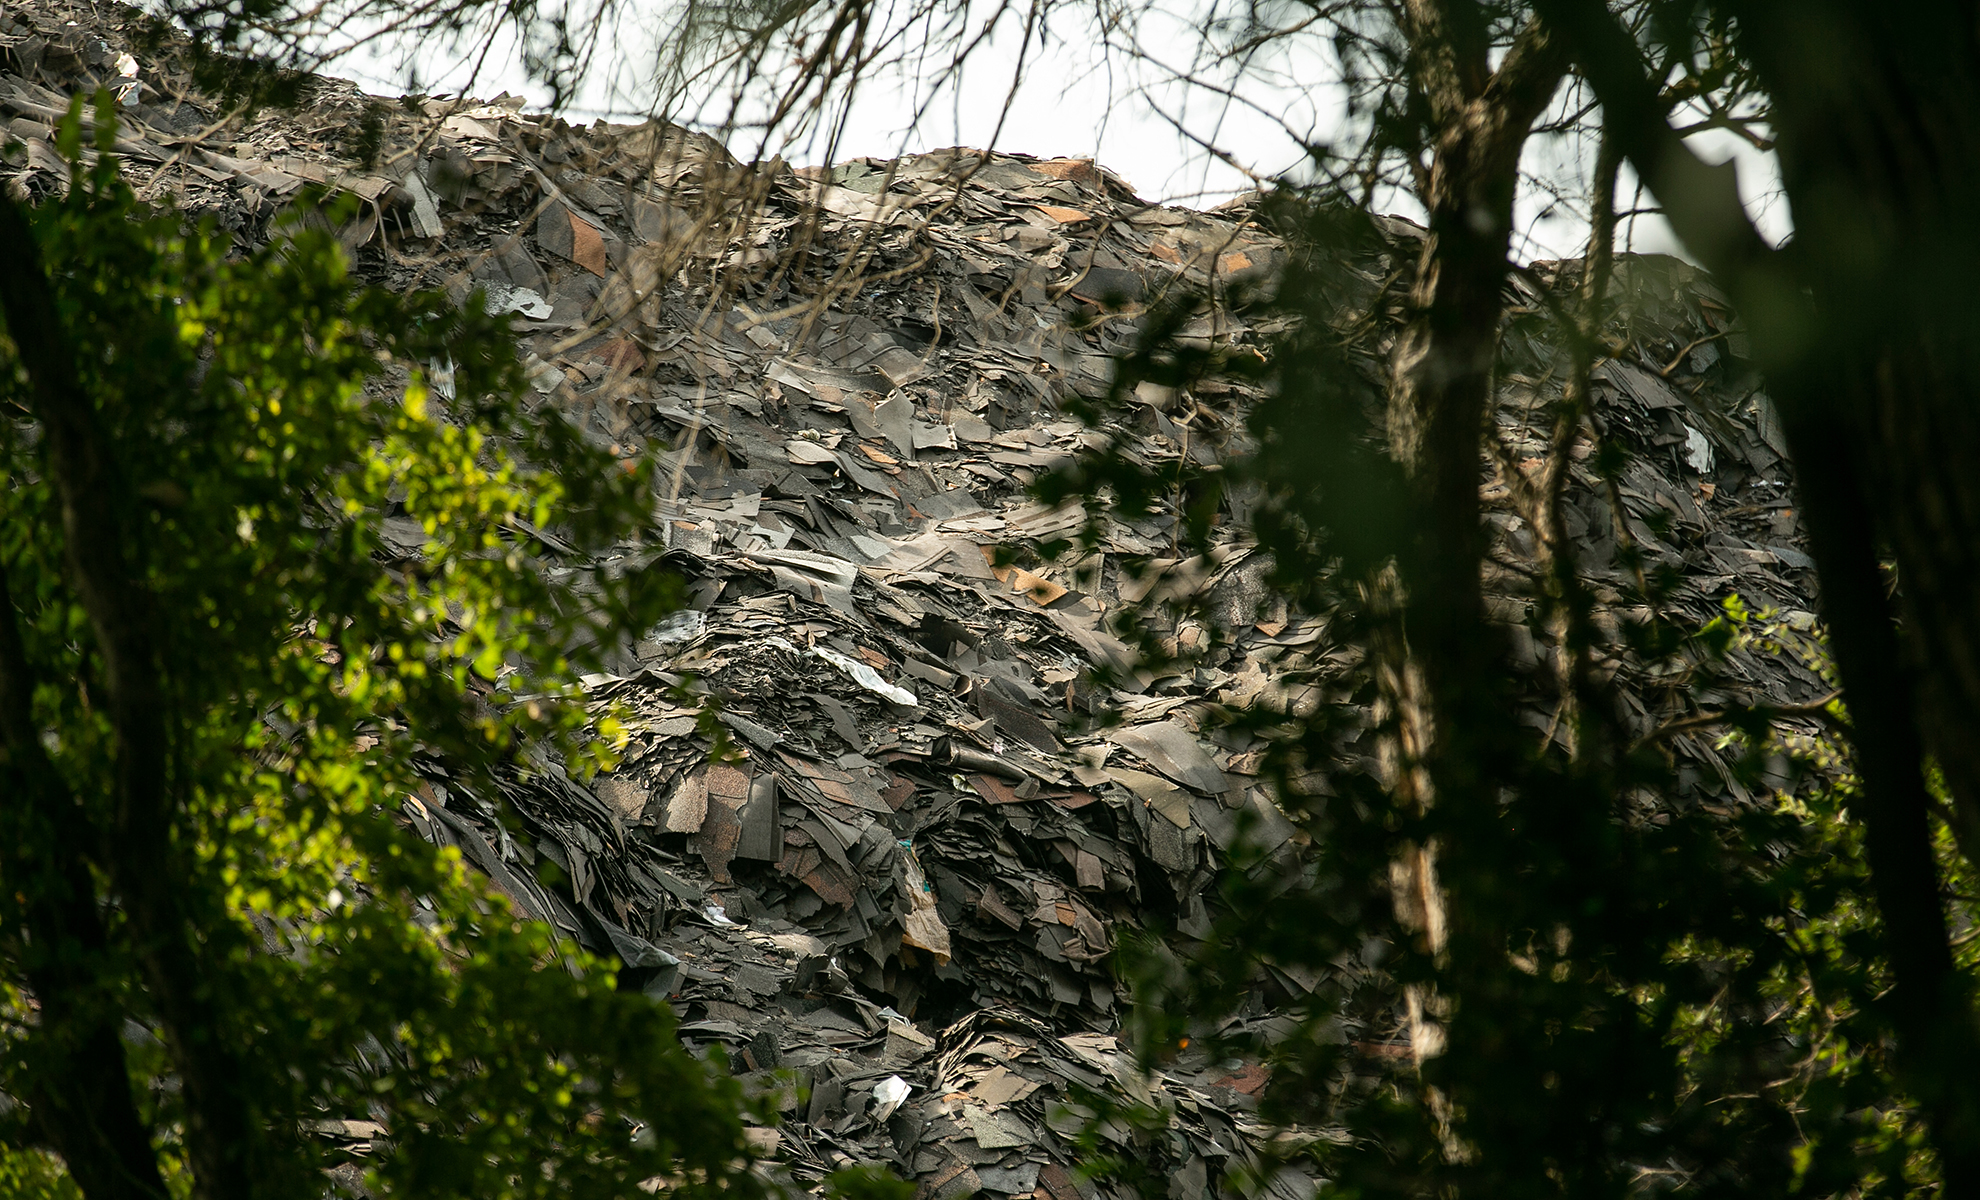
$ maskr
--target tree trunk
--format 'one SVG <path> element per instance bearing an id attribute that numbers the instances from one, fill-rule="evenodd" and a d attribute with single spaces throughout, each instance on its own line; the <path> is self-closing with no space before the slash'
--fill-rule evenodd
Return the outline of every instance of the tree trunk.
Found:
<path id="1" fill-rule="evenodd" d="M 244 1070 L 201 966 L 194 930 L 175 875 L 166 696 L 151 634 L 151 600 L 140 577 L 142 556 L 125 523 L 123 477 L 91 396 L 85 389 L 26 215 L 12 199 L 0 202 L 0 304 L 30 384 L 36 415 L 45 432 L 47 464 L 62 514 L 65 559 L 103 662 L 116 749 L 110 831 L 102 840 L 107 867 L 131 927 L 133 948 L 158 1012 L 186 1100 L 186 1138 L 196 1194 L 204 1200 L 251 1200 L 258 1133 Z"/>
<path id="2" fill-rule="evenodd" d="M 1951 954 L 1931 846 L 1921 724 L 1947 771 L 1968 845 L 1980 823 L 1980 746 L 1972 722 L 1980 707 L 1980 422 L 1971 402 L 1980 349 L 1973 294 L 1980 271 L 1980 232 L 1967 211 L 1980 179 L 1980 46 L 1969 6 L 1922 4 L 1873 11 L 1837 0 L 1730 0 L 1741 43 L 1768 91 L 1797 235 L 1791 252 L 1769 252 L 1742 213 L 1729 171 L 1700 164 L 1646 101 L 1655 94 L 1635 42 L 1592 0 L 1541 0 L 1624 138 L 1627 152 L 1690 248 L 1712 269 L 1742 312 L 1786 426 L 1838 666 L 1850 706 L 1865 797 L 1858 806 L 1896 984 L 1886 1006 L 1899 1035 L 1899 1067 L 1926 1112 L 1950 1196 L 1980 1191 L 1980 1030 Z M 1879 534 L 1895 549 L 1909 645 L 1901 645 L 1876 560 Z M 1939 711 L 1920 721 L 1920 690 Z"/>
<path id="3" fill-rule="evenodd" d="M 1980 342 L 1973 313 L 1980 249 L 1970 208 L 1980 176 L 1980 48 L 1970 6 L 1910 5 L 1900 14 L 1833 2 L 1763 0 L 1735 5 L 1745 33 L 1741 43 L 1773 97 L 1783 176 L 1796 219 L 1798 265 L 1815 301 L 1816 358 L 1849 390 L 1842 403 L 1805 409 L 1795 452 L 1823 446 L 1830 462 L 1803 465 L 1804 491 L 1831 493 L 1832 524 L 1854 521 L 1855 588 L 1875 589 L 1872 536 L 1884 533 L 1896 554 L 1911 664 L 1942 711 L 1927 726 L 1964 814 L 1979 812 L 1980 748 L 1972 723 L 1980 707 L 1980 429 L 1973 406 Z M 1881 853 L 1877 826 L 1867 829 L 1893 963 L 1906 989 L 1892 998 L 1893 1018 L 1908 1038 L 1912 1081 L 1933 1121 L 1951 1195 L 1980 1190 L 1980 1048 L 1970 1000 L 1952 966 L 1928 848 L 1922 797 L 1885 818 Z M 1915 688 L 1900 676 L 1888 610 L 1878 594 L 1875 609 L 1837 627 L 1836 645 L 1846 684 L 1874 671 L 1887 673 L 1885 704 L 1852 703 L 1855 719 L 1904 724 L 1886 732 L 1890 752 L 1918 755 Z M 1830 474 L 1863 484 L 1857 495 L 1830 486 Z M 1856 663 L 1842 661 L 1847 641 L 1859 644 Z"/>
<path id="4" fill-rule="evenodd" d="M 83 848 L 89 841 L 87 826 L 41 745 L 32 712 L 33 678 L 19 633 L 4 563 L 0 563 L 0 784 L 8 798 L 0 817 L 0 877 L 20 905 L 21 929 L 0 934 L 16 944 L 12 957 L 23 963 L 41 1011 L 27 1051 L 38 1061 L 31 1073 L 39 1085 L 26 1096 L 35 1127 L 61 1155 L 88 1200 L 163 1200 L 166 1193 L 149 1135 L 134 1103 L 118 1015 L 105 974 L 108 942 Z"/>
<path id="5" fill-rule="evenodd" d="M 1387 415 L 1389 449 L 1402 468 L 1411 501 L 1410 541 L 1399 554 L 1398 573 L 1373 585 L 1386 616 L 1377 669 L 1390 736 L 1384 751 L 1388 780 L 1401 807 L 1421 815 L 1444 794 L 1471 795 L 1481 763 L 1477 691 L 1496 677 L 1482 610 L 1480 568 L 1484 548 L 1479 501 L 1480 452 L 1502 314 L 1519 158 L 1530 128 L 1553 96 L 1568 60 L 1538 24 L 1525 27 L 1496 71 L 1489 70 L 1485 33 L 1472 7 L 1417 0 L 1405 6 L 1414 84 L 1428 103 L 1437 132 L 1421 196 L 1430 221 L 1410 299 L 1412 314 L 1397 347 Z M 1395 866 L 1394 888 L 1399 919 L 1417 934 L 1422 952 L 1441 954 L 1448 925 L 1433 843 L 1412 846 Z M 1408 995 L 1412 1045 L 1419 1062 L 1442 1051 L 1435 1004 L 1422 988 Z"/>
<path id="6" fill-rule="evenodd" d="M 1980 742 L 1972 735 L 1980 707 L 1980 469 L 1980 309 L 1980 231 L 1971 208 L 1980 188 L 1980 30 L 1968 5 L 1915 4 L 1876 14 L 1833 0 L 1791 4 L 1765 0 L 1736 6 L 1753 34 L 1741 41 L 1774 98 L 1783 177 L 1793 207 L 1802 273 L 1817 302 L 1819 337 L 1844 355 L 1853 393 L 1837 424 L 1863 447 L 1867 491 L 1896 559 L 1911 658 L 1938 710 L 1928 725 L 1932 744 L 1968 820 L 1980 820 Z"/>

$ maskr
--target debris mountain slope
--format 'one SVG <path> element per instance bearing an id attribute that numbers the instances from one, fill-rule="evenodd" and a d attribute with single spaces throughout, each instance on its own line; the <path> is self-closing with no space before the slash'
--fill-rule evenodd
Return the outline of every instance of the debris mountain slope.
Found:
<path id="1" fill-rule="evenodd" d="M 1266 591 L 1241 492 L 1227 496 L 1215 553 L 1183 557 L 1173 509 L 1108 519 L 1092 554 L 1040 554 L 1082 527 L 1084 511 L 1035 503 L 1027 487 L 1104 436 L 1064 414 L 1069 397 L 1104 398 L 1149 306 L 1185 292 L 1202 296 L 1180 337 L 1228 356 L 1259 356 L 1287 319 L 1228 297 L 1264 294 L 1289 251 L 1248 202 L 1203 212 L 1150 205 L 1093 162 L 955 150 L 812 170 L 737 162 L 714 140 L 663 124 L 573 126 L 505 98 L 376 100 L 337 80 L 310 80 L 304 108 L 245 114 L 197 92 L 168 48 L 139 58 L 135 12 L 109 21 L 51 4 L 0 9 L 0 104 L 10 140 L 3 185 L 32 198 L 67 185 L 54 129 L 73 94 L 110 84 L 121 98 L 118 150 L 133 187 L 257 244 L 312 189 L 349 198 L 302 218 L 333 224 L 360 277 L 395 288 L 435 286 L 511 314 L 545 420 L 568 420 L 623 458 L 658 462 L 651 534 L 604 564 L 577 562 L 553 529 L 521 533 L 542 571 L 665 572 L 684 580 L 689 606 L 661 625 L 602 647 L 611 672 L 583 681 L 598 713 L 623 727 L 619 766 L 588 781 L 545 759 L 480 795 L 436 759 L 403 818 L 420 837 L 461 851 L 517 909 L 624 963 L 622 980 L 674 1005 L 688 1043 L 726 1058 L 783 1118 L 759 1143 L 800 1186 L 848 1163 L 886 1163 L 941 1200 L 981 1194 L 1063 1200 L 1132 1195 L 1128 1183 L 1081 1177 L 1080 1129 L 1103 1098 L 1159 1108 L 1161 1128 L 1100 1121 L 1101 1145 L 1161 1179 L 1171 1200 L 1221 1195 L 1247 1174 L 1286 1200 L 1311 1194 L 1319 1171 L 1298 1149 L 1321 1135 L 1271 1129 L 1255 1115 L 1265 1067 L 1184 1050 L 1156 1071 L 1139 1068 L 1116 1038 L 1126 998 L 1109 956 L 1123 930 L 1200 938 L 1240 825 L 1262 840 L 1267 869 L 1296 870 L 1307 836 L 1258 778 L 1260 746 L 1219 724 L 1222 711 L 1354 695 L 1356 655 L 1330 640 L 1326 615 L 1289 611 Z M 1632 728 L 1645 736 L 1718 700 L 1805 705 L 1829 686 L 1797 658 L 1736 648 L 1711 677 L 1635 660 L 1625 630 L 1647 615 L 1616 552 L 1625 542 L 1676 576 L 1671 615 L 1702 624 L 1733 594 L 1782 614 L 1784 638 L 1811 632 L 1812 586 L 1780 435 L 1722 296 L 1680 264 L 1636 257 L 1620 264 L 1631 339 L 1595 372 L 1597 427 L 1629 454 L 1617 487 L 1591 470 L 1592 437 L 1575 442 L 1566 501 Z M 1481 487 L 1493 536 L 1489 602 L 1523 664 L 1560 653 L 1530 627 L 1535 538 L 1509 477 L 1544 462 L 1557 352 L 1543 322 L 1513 321 Z M 1142 385 L 1113 436 L 1146 463 L 1231 461 L 1248 453 L 1253 385 L 1233 376 L 1177 391 Z M 1384 220 L 1379 244 L 1353 264 L 1372 314 L 1363 357 L 1377 377 L 1420 230 Z M 1753 800 L 1704 731 L 1683 728 L 1666 737 L 1688 804 Z M 1151 671 L 1117 635 L 1114 616 L 1168 595 L 1209 596 L 1212 619 L 1149 617 L 1187 662 Z M 1323 977 L 1267 965 L 1237 1023 L 1271 1040 Z M 1530 316 L 1577 267 L 1539 263 L 1513 299 Z M 402 513 L 388 523 L 400 561 L 415 568 L 425 536 Z M 335 1113 L 359 1162 L 377 1129 Z M 1381 1055 L 1394 1029 L 1343 1029 Z M 1536 739 L 1552 735 L 1539 697 L 1528 714 Z"/>

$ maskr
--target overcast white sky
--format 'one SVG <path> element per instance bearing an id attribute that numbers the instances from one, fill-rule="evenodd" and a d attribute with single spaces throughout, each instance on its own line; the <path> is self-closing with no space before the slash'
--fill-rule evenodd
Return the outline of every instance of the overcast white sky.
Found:
<path id="1" fill-rule="evenodd" d="M 954 145 L 991 148 L 1040 156 L 1092 157 L 1133 184 L 1145 198 L 1184 201 L 1206 196 L 1210 204 L 1255 185 L 1250 178 L 1192 144 L 1158 114 L 1130 63 L 1108 60 L 1090 39 L 1074 40 L 1051 30 L 1046 47 L 1032 46 L 1008 113 L 1003 110 L 1018 63 L 1019 28 L 1007 21 L 966 67 L 961 86 L 931 96 L 886 78 L 867 83 L 846 127 L 837 158 L 884 157 Z M 533 108 L 548 103 L 548 91 L 528 79 L 511 42 L 498 46 L 478 65 L 466 48 L 443 49 L 386 43 L 338 60 L 330 70 L 376 92 L 399 95 L 416 79 L 420 90 L 491 96 L 506 91 L 527 97 Z M 1315 105 L 1313 91 L 1287 89 L 1273 99 L 1282 106 L 1284 125 L 1238 107 L 1223 115 L 1171 87 L 1158 96 L 1166 108 L 1266 178 L 1296 167 L 1306 155 L 1284 124 L 1307 136 L 1324 136 L 1339 118 Z M 565 113 L 572 118 L 634 119 L 650 110 L 651 93 L 642 94 L 642 68 L 656 59 L 653 49 L 638 31 L 623 31 L 614 60 L 600 62 Z M 819 162 L 825 147 L 805 143 L 779 148 L 797 165 Z M 1174 27 L 1176 50 L 1184 59 L 1195 47 L 1189 30 Z"/>
<path id="2" fill-rule="evenodd" d="M 835 159 L 876 158 L 961 144 L 1037 156 L 1093 157 L 1150 199 L 1206 207 L 1304 163 L 1303 140 L 1323 141 L 1338 128 L 1343 116 L 1337 92 L 1317 83 L 1334 74 L 1319 38 L 1276 60 L 1256 63 L 1238 102 L 1161 81 L 1174 69 L 1187 68 L 1203 40 L 1187 0 L 1180 11 L 1146 8 L 1140 43 L 1163 61 L 1159 69 L 1102 53 L 1087 14 L 1062 12 L 1042 47 L 1031 45 L 1007 113 L 1004 105 L 1018 67 L 1019 28 L 1009 19 L 967 65 L 960 84 L 930 96 L 912 81 L 880 79 L 866 85 L 844 128 Z M 410 89 L 491 97 L 505 91 L 526 97 L 532 109 L 547 105 L 549 93 L 527 77 L 512 39 L 481 49 L 381 43 L 337 60 L 330 70 L 378 94 L 397 95 Z M 636 119 L 651 110 L 652 34 L 622 26 L 564 114 L 573 119 Z M 1726 134 L 1700 147 L 1713 157 L 1736 157 L 1750 210 L 1771 239 L 1784 238 L 1790 227 L 1771 158 Z M 1585 228 L 1576 200 L 1558 206 L 1536 190 L 1522 202 L 1519 259 L 1578 255 Z M 1587 146 L 1534 143 L 1525 166 L 1538 175 L 1556 175 Z M 1682 253 L 1660 218 L 1640 218 L 1626 231 L 1637 250 Z M 826 147 L 810 141 L 772 146 L 797 166 L 823 162 Z M 1633 180 L 1626 178 L 1617 205 L 1625 210 L 1635 202 Z M 1412 216 L 1409 199 L 1399 196 L 1388 208 Z"/>

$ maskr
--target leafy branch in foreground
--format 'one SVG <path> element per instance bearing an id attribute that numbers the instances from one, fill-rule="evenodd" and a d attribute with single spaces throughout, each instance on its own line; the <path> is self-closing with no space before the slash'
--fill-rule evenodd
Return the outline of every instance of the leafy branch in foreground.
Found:
<path id="1" fill-rule="evenodd" d="M 0 205 L 6 341 L 0 341 L 4 524 L 0 526 L 0 933 L 0 1089 L 17 1102 L 5 1113 L 6 1145 L 55 1151 L 88 1198 L 321 1193 L 334 1156 L 308 1130 L 324 1117 L 379 1121 L 390 1140 L 368 1166 L 381 1194 L 432 1196 L 629 1195 L 658 1178 L 679 1194 L 756 1195 L 770 1186 L 750 1164 L 736 1085 L 683 1050 L 666 1008 L 615 986 L 613 969 L 531 922 L 396 822 L 417 752 L 445 754 L 471 776 L 511 764 L 524 741 L 548 742 L 583 763 L 608 752 L 578 739 L 587 715 L 570 682 L 602 630 L 646 625 L 667 609 L 669 588 L 637 567 L 560 579 L 531 563 L 520 531 L 542 526 L 602 559 L 643 520 L 649 481 L 586 446 L 568 425 L 529 414 L 512 341 L 500 320 L 432 293 L 400 297 L 352 285 L 332 238 L 297 226 L 266 249 L 229 262 L 223 239 L 138 203 L 116 174 L 112 109 L 100 101 L 94 155 L 83 149 L 78 111 L 63 131 L 77 184 L 37 211 Z M 387 520 L 416 522 L 426 541 L 420 567 L 399 573 L 374 556 Z M 28 1148 L 0 1158 L 9 1179 L 49 1178 L 53 1161 Z M 437 395 L 427 381 L 432 364 L 451 364 L 454 395 Z"/>
<path id="2" fill-rule="evenodd" d="M 1133 423 L 1133 388 L 1145 379 L 1182 391 L 1251 357 L 1246 453 L 1210 465 L 1136 459 L 1104 436 L 1044 486 L 1046 498 L 1084 500 L 1091 546 L 1109 521 L 1173 506 L 1186 527 L 1179 555 L 1211 553 L 1218 495 L 1242 496 L 1263 569 L 1264 607 L 1319 616 L 1338 671 L 1276 685 L 1214 717 L 1262 745 L 1260 775 L 1307 837 L 1304 855 L 1236 851 L 1210 931 L 1188 937 L 1154 928 L 1121 955 L 1138 991 L 1133 1031 L 1151 1063 L 1181 1046 L 1270 1065 L 1265 1114 L 1334 1138 L 1287 1138 L 1283 1150 L 1315 1160 L 1344 1195 L 1509 1194 L 1902 1195 L 1935 1181 L 1944 1166 L 1926 1142 L 1924 1113 L 1893 1063 L 1889 939 L 1873 904 L 1852 754 L 1825 647 L 1812 632 L 1730 601 L 1703 626 L 1673 617 L 1672 572 L 1649 569 L 1633 542 L 1616 538 L 1613 564 L 1566 552 L 1550 577 L 1495 573 L 1500 608 L 1525 615 L 1479 626 L 1491 655 L 1457 676 L 1437 721 L 1464 749 L 1421 804 L 1406 777 L 1426 767 L 1388 696 L 1409 686 L 1422 553 L 1413 506 L 1385 446 L 1383 346 L 1407 285 L 1380 225 L 1346 207 L 1281 202 L 1300 256 L 1251 324 L 1281 330 L 1263 355 L 1207 354 L 1171 335 L 1182 313 L 1152 313 L 1109 401 L 1083 413 L 1097 430 Z M 1572 458 L 1568 495 L 1613 495 L 1632 454 L 1586 409 L 1588 356 L 1561 341 L 1634 321 L 1632 293 L 1576 324 L 1540 304 L 1508 316 L 1494 364 L 1500 379 L 1554 380 L 1510 403 L 1529 423 L 1484 440 L 1552 430 L 1542 454 Z M 1201 590 L 1157 590 L 1116 617 L 1150 673 L 1185 668 L 1255 616 Z M 1729 683 L 1765 656 L 1802 656 L 1825 696 L 1819 713 L 1731 701 Z M 1667 741 L 1704 738 L 1724 768 L 1723 787 L 1686 794 Z M 1274 975 L 1323 981 L 1268 1028 L 1227 1019 L 1277 1005 Z M 1968 920 L 1972 902 L 1950 833 L 1941 825 L 1937 862 L 1955 915 Z M 1437 918 L 1406 867 L 1434 846 Z M 1521 660 L 1498 645 L 1521 632 L 1552 651 Z M 1689 717 L 1627 721 L 1630 697 Z M 1576 264 L 1561 264 L 1551 284 L 1578 304 Z M 1468 568 L 1486 574 L 1514 559 L 1495 544 Z"/>

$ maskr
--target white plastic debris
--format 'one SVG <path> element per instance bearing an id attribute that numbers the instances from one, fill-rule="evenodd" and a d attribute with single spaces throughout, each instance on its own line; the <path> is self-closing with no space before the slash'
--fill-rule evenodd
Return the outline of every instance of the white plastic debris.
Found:
<path id="1" fill-rule="evenodd" d="M 1685 453 L 1686 461 L 1691 468 L 1701 474 L 1709 474 L 1713 471 L 1714 461 L 1712 446 L 1705 436 L 1695 428 L 1685 425 L 1684 429 L 1686 434 Z"/>
<path id="2" fill-rule="evenodd" d="M 647 640 L 662 645 L 672 645 L 686 643 L 701 635 L 707 629 L 707 618 L 704 612 L 692 609 L 684 609 L 670 614 L 655 625 L 647 635 Z"/>
<path id="3" fill-rule="evenodd" d="M 909 706 L 918 705 L 918 697 L 910 689 L 886 682 L 873 668 L 858 660 L 829 648 L 813 646 L 805 652 L 832 664 L 863 687 L 895 703 Z M 795 652 L 800 648 L 784 638 L 772 636 L 763 640 L 768 644 Z"/>
<path id="4" fill-rule="evenodd" d="M 116 103 L 123 107 L 133 107 L 139 103 L 142 86 L 138 79 L 139 67 L 136 59 L 127 52 L 118 56 L 114 64 L 117 79 L 112 86 Z"/>
<path id="5" fill-rule="evenodd" d="M 911 1087 L 900 1075 L 891 1075 L 876 1086 L 873 1093 L 876 1103 L 874 1118 L 876 1123 L 885 1121 L 897 1110 L 910 1094 Z"/>
<path id="6" fill-rule="evenodd" d="M 826 647 L 812 647 L 810 653 L 833 664 L 862 686 L 896 703 L 910 706 L 918 704 L 918 698 L 913 692 L 903 687 L 886 682 L 871 666 Z"/>
<path id="7" fill-rule="evenodd" d="M 507 313 L 518 313 L 531 320 L 543 320 L 548 318 L 553 311 L 551 303 L 535 291 L 524 287 L 496 284 L 491 284 L 486 287 L 487 310 L 492 316 Z"/>
<path id="8" fill-rule="evenodd" d="M 712 924 L 719 926 L 735 926 L 739 924 L 727 917 L 725 907 L 719 904 L 711 904 L 705 906 L 704 915 Z"/>
<path id="9" fill-rule="evenodd" d="M 450 403 L 456 399 L 455 373 L 456 365 L 450 357 L 444 360 L 438 359 L 429 360 L 429 386 L 432 393 L 444 402 Z"/>

